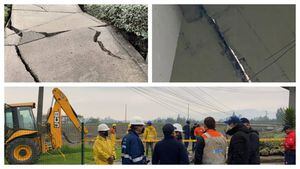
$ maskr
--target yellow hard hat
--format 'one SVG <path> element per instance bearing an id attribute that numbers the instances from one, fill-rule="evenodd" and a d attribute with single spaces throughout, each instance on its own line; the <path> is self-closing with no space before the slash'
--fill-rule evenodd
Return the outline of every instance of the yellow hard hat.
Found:
<path id="1" fill-rule="evenodd" d="M 116 127 L 116 124 L 112 124 L 112 127 Z"/>

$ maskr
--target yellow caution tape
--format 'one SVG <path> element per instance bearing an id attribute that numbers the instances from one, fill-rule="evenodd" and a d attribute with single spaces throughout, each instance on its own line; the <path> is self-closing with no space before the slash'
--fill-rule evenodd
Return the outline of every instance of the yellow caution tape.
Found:
<path id="1" fill-rule="evenodd" d="M 259 141 L 262 142 L 280 142 L 284 141 L 284 138 L 260 138 Z M 153 142 L 155 143 L 161 140 L 156 139 L 154 140 L 141 140 L 145 143 L 149 142 Z M 186 142 L 197 142 L 197 140 L 195 139 L 184 139 L 181 141 Z M 92 142 L 95 140 L 93 139 L 87 139 L 87 142 Z M 116 142 L 120 142 L 122 141 L 121 139 L 117 139 Z M 231 140 L 227 139 L 228 142 Z"/>

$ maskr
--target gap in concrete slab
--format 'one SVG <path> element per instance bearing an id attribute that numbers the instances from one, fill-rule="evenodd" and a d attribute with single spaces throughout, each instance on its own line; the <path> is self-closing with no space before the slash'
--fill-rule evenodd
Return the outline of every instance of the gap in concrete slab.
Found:
<path id="1" fill-rule="evenodd" d="M 8 27 L 10 29 L 15 32 L 15 33 L 21 37 L 23 36 L 23 35 L 22 31 L 12 26 L 11 23 L 10 23 Z"/>
<path id="2" fill-rule="evenodd" d="M 96 31 L 95 36 L 94 34 L 93 41 L 96 42 L 97 42 L 101 49 L 102 50 L 108 54 L 110 56 L 120 59 L 125 59 L 121 57 L 114 54 L 109 50 L 106 48 L 105 47 L 103 43 L 101 42 L 103 41 L 98 40 L 98 36 L 99 37 L 101 33 L 100 31 Z"/>
<path id="3" fill-rule="evenodd" d="M 71 30 L 65 30 L 65 31 L 51 32 L 53 33 L 43 32 L 37 32 L 35 33 L 39 33 L 45 36 L 45 37 L 49 37 L 56 36 L 56 35 L 70 31 Z"/>
<path id="4" fill-rule="evenodd" d="M 241 63 L 239 59 L 232 48 L 230 46 L 226 40 L 224 34 L 220 29 L 215 19 L 211 16 L 209 16 L 204 6 L 202 5 L 201 4 L 200 9 L 202 13 L 204 17 L 205 16 L 208 21 L 213 27 L 214 30 L 217 34 L 219 38 L 222 43 L 222 46 L 224 49 L 225 54 L 227 55 L 234 68 L 239 74 L 239 77 L 240 75 L 242 81 L 247 82 L 251 82 L 251 80 L 244 67 Z"/>
<path id="5" fill-rule="evenodd" d="M 92 26 L 95 27 L 106 27 L 111 25 L 108 24 L 103 24 L 105 25 Z"/>
<path id="6" fill-rule="evenodd" d="M 25 68 L 30 74 L 34 80 L 36 82 L 40 82 L 40 81 L 37 75 L 32 71 L 30 67 L 26 62 L 22 56 L 20 51 L 18 47 L 18 46 L 15 45 L 15 48 L 16 52 L 20 59 L 23 64 L 24 64 Z"/>

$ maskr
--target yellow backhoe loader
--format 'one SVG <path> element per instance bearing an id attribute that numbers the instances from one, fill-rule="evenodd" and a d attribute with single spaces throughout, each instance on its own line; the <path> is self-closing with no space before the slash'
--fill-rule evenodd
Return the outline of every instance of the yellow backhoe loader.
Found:
<path id="1" fill-rule="evenodd" d="M 46 121 L 42 122 L 43 98 L 43 88 L 39 89 L 38 105 L 37 118 L 36 122 L 33 112 L 34 107 L 35 109 L 35 103 L 25 103 L 9 104 L 5 104 L 5 158 L 9 164 L 31 164 L 36 163 L 42 153 L 48 152 L 50 150 L 60 150 L 63 144 L 62 117 L 62 110 L 78 130 L 80 132 L 82 132 L 82 129 L 81 123 L 76 113 L 70 104 L 66 96 L 58 88 L 54 88 L 52 91 L 53 96 L 52 103 L 47 115 Z M 89 131 L 84 127 L 83 131 L 85 134 Z"/>

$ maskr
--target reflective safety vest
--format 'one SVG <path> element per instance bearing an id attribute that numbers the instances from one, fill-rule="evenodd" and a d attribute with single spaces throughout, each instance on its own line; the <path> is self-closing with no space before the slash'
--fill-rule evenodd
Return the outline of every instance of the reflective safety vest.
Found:
<path id="1" fill-rule="evenodd" d="M 225 137 L 220 133 L 215 130 L 210 130 L 210 129 L 203 133 L 202 137 L 204 138 L 205 144 L 203 152 L 203 156 L 202 160 L 203 164 L 225 164 L 226 160 L 226 154 L 227 142 Z"/>

